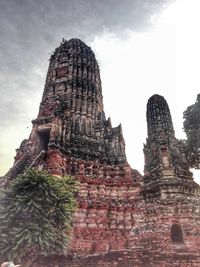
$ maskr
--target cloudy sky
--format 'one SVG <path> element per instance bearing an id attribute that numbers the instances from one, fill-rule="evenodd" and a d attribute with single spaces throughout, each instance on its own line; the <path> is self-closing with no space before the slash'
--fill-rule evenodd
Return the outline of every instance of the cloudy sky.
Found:
<path id="1" fill-rule="evenodd" d="M 163 95 L 167 100 L 171 110 L 177 137 L 184 138 L 185 136 L 182 130 L 182 114 L 189 104 L 193 104 L 200 89 L 199 71 L 200 67 L 200 42 L 199 31 L 200 19 L 199 15 L 200 5 L 200 0 L 61 0 L 0 0 L 0 96 L 0 177 L 12 166 L 15 150 L 23 139 L 28 137 L 31 130 L 31 120 L 36 118 L 45 80 L 48 64 L 49 55 L 59 44 L 62 38 L 69 39 L 73 37 L 80 38 L 90 46 L 95 53 L 100 66 L 106 116 L 110 116 L 114 126 L 122 122 L 128 160 L 132 167 L 138 169 L 142 174 L 144 162 L 142 149 L 146 138 L 146 104 L 149 97 L 156 93 Z M 194 176 L 197 181 L 199 175 L 197 171 Z"/>

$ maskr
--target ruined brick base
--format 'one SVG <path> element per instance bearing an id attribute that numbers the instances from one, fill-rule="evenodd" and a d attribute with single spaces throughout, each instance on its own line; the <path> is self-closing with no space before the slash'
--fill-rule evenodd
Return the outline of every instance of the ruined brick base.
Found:
<path id="1" fill-rule="evenodd" d="M 196 254 L 196 255 L 188 253 L 184 253 L 180 254 L 172 253 L 165 255 L 161 254 L 156 256 L 147 255 L 144 250 L 142 254 L 140 249 L 132 251 L 115 251 L 104 254 L 95 255 L 84 257 L 66 256 L 68 257 L 60 256 L 52 256 L 47 259 L 43 258 L 39 259 L 37 264 L 35 263 L 32 267 L 200 267 L 200 255 Z"/>

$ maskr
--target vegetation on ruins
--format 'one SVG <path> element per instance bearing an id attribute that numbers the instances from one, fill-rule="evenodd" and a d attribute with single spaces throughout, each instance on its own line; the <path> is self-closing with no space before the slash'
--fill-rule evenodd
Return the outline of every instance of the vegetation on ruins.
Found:
<path id="1" fill-rule="evenodd" d="M 191 167 L 198 169 L 200 168 L 200 94 L 199 94 L 196 101 L 193 105 L 189 106 L 184 113 L 184 129 L 186 133 L 187 137 L 186 144 L 187 149 L 186 152 L 187 159 L 189 162 Z"/>
<path id="2" fill-rule="evenodd" d="M 7 260 L 21 263 L 26 267 L 31 266 L 38 256 L 57 253 L 65 253 L 69 242 L 70 231 L 73 215 L 76 208 L 76 201 L 75 196 L 78 190 L 79 183 L 71 177 L 63 177 L 61 178 L 55 177 L 43 171 L 38 171 L 34 169 L 30 169 L 23 175 L 18 176 L 8 189 L 1 190 L 0 197 L 0 257 L 2 261 Z"/>

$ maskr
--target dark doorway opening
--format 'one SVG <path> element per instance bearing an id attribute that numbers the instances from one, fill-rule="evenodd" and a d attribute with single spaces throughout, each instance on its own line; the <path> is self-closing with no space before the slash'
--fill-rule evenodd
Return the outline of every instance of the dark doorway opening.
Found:
<path id="1" fill-rule="evenodd" d="M 48 150 L 48 146 L 50 137 L 50 130 L 43 130 L 45 131 L 38 132 L 38 147 L 39 151 L 45 150 L 46 151 Z"/>
<path id="2" fill-rule="evenodd" d="M 173 224 L 171 228 L 171 235 L 172 243 L 182 243 L 184 242 L 183 238 L 183 234 L 181 226 L 178 224 Z"/>

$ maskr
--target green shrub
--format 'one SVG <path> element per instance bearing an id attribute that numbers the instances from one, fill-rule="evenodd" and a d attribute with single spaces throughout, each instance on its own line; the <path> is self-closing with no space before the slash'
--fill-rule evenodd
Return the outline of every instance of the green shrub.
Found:
<path id="1" fill-rule="evenodd" d="M 26 261 L 33 262 L 39 255 L 47 255 L 57 253 L 65 253 L 69 242 L 70 232 L 74 212 L 76 208 L 76 202 L 75 195 L 78 191 L 78 182 L 74 179 L 70 177 L 55 177 L 43 171 L 38 171 L 34 169 L 30 169 L 23 175 L 17 177 L 15 181 L 11 184 L 9 188 L 0 191 L 0 257 L 2 261 L 4 260 L 13 261 L 17 263 L 21 263 L 26 262 L 26 266 L 30 265 Z"/>

